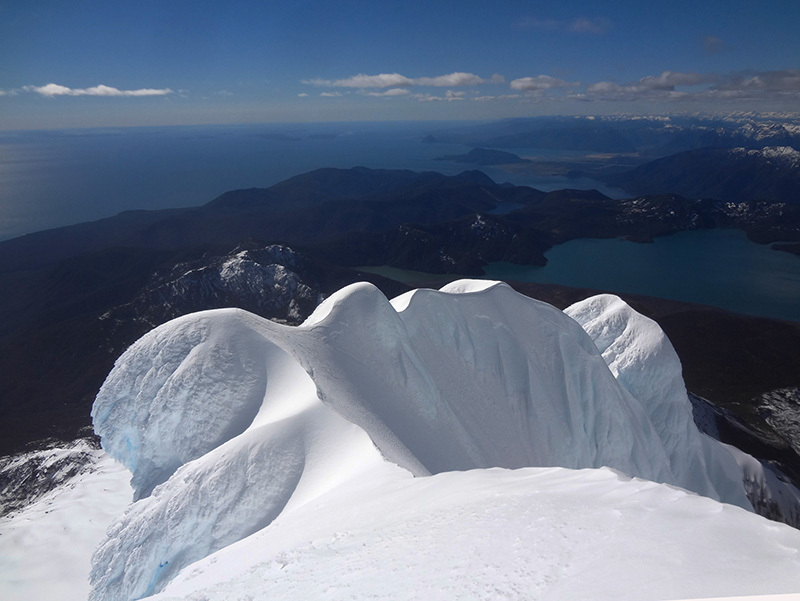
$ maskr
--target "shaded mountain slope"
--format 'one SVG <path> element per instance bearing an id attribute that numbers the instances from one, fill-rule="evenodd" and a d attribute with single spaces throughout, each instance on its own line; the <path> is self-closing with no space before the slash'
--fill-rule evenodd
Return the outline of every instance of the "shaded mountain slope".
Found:
<path id="1" fill-rule="evenodd" d="M 769 147 L 757 150 L 708 148 L 686 151 L 655 160 L 618 175 L 611 175 L 606 178 L 607 182 L 634 194 L 673 193 L 695 198 L 711 198 L 732 202 L 762 200 L 795 204 L 800 202 L 800 152 L 790 147 Z"/>
<path id="2" fill-rule="evenodd" d="M 201 245 L 234 245 L 249 238 L 292 243 L 310 243 L 355 230 L 388 228 L 407 221 L 435 222 L 456 217 L 465 213 L 489 210 L 497 201 L 513 197 L 515 203 L 523 200 L 519 190 L 498 185 L 482 173 L 469 171 L 457 176 L 446 176 L 431 172 L 354 169 L 322 169 L 292 178 L 266 189 L 254 189 L 229 192 L 201 207 L 158 211 L 129 211 L 107 219 L 39 232 L 0 243 L 0 274 L 39 267 L 76 255 L 112 247 L 129 247 L 170 250 Z M 329 218 L 338 215 L 345 210 L 349 219 L 340 218 L 332 223 Z"/>

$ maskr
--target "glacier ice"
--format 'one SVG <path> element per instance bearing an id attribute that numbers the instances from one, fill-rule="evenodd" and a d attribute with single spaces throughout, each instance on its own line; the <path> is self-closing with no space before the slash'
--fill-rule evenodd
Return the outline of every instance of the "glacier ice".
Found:
<path id="1" fill-rule="evenodd" d="M 694 427 L 676 356 L 658 327 L 611 298 L 592 299 L 569 310 L 571 317 L 550 306 L 520 295 L 503 283 L 460 281 L 438 290 L 415 290 L 389 302 L 374 286 L 365 283 L 348 286 L 329 298 L 298 328 L 277 324 L 235 309 L 202 312 L 169 322 L 142 338 L 120 357 L 98 395 L 91 415 L 105 450 L 131 470 L 138 500 L 114 524 L 93 558 L 91 599 L 133 599 L 158 592 L 185 567 L 290 516 L 347 484 L 495 467 L 559 466 L 569 468 L 611 467 L 630 476 L 678 486 L 749 509 L 738 468 L 728 453 L 702 438 Z"/>

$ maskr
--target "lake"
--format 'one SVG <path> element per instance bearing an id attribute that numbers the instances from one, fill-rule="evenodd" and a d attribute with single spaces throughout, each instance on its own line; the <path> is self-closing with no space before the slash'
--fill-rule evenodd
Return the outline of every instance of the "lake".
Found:
<path id="1" fill-rule="evenodd" d="M 486 279 L 558 284 L 577 287 L 639 294 L 709 305 L 744 314 L 800 322 L 800 257 L 751 242 L 742 231 L 725 229 L 689 231 L 655 239 L 654 243 L 644 244 L 615 239 L 578 239 L 556 246 L 545 253 L 549 263 L 544 267 L 526 266 L 502 262 L 492 263 L 485 267 Z M 460 276 L 456 274 L 433 274 L 384 266 L 363 266 L 358 269 L 405 282 L 436 282 Z"/>
<path id="2" fill-rule="evenodd" d="M 725 229 L 688 231 L 657 238 L 649 245 L 614 239 L 580 239 L 557 245 L 547 252 L 548 264 L 543 267 L 520 266 L 507 263 L 493 263 L 485 269 L 490 279 L 511 279 L 530 282 L 549 283 L 641 294 L 715 306 L 739 313 L 796 321 L 800 321 L 800 257 L 772 250 L 769 246 L 752 243 L 742 231 Z"/>

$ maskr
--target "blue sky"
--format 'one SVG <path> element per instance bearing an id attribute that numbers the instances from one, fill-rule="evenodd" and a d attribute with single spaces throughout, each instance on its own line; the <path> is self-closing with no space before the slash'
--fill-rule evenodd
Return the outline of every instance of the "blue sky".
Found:
<path id="1" fill-rule="evenodd" d="M 757 1 L 629 2 L 404 1 L 240 1 L 94 1 L 0 0 L 0 129 L 215 123 L 433 119 L 482 119 L 549 114 L 584 114 L 734 111 L 800 111 L 800 1 Z"/>

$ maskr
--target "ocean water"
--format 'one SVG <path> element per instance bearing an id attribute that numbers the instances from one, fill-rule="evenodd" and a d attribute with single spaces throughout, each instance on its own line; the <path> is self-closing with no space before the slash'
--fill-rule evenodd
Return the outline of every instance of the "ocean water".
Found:
<path id="1" fill-rule="evenodd" d="M 453 123 L 429 122 L 400 122 L 396 123 L 338 123 L 271 125 L 197 126 L 75 130 L 32 132 L 0 132 L 0 241 L 44 229 L 108 217 L 125 210 L 173 208 L 201 205 L 232 189 L 268 186 L 295 175 L 323 167 L 365 167 L 439 171 L 446 174 L 456 174 L 473 166 L 435 159 L 447 154 L 463 154 L 470 149 L 459 145 L 421 143 L 421 138 Z M 614 196 L 622 195 L 618 190 L 605 188 L 597 181 L 511 174 L 490 167 L 481 169 L 497 181 L 533 186 L 546 190 L 565 188 L 598 188 Z"/>

